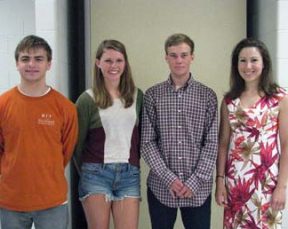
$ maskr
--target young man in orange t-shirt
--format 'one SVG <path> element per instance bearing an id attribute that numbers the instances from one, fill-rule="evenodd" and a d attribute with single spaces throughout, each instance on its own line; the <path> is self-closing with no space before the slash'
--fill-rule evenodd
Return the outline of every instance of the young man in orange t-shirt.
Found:
<path id="1" fill-rule="evenodd" d="M 1 228 L 6 229 L 31 229 L 33 222 L 36 229 L 66 229 L 68 224 L 67 191 L 67 183 L 64 173 L 65 168 L 71 157 L 77 139 L 78 127 L 76 108 L 68 99 L 46 84 L 46 72 L 51 68 L 52 52 L 50 46 L 44 39 L 33 35 L 29 35 L 21 40 L 15 51 L 16 66 L 21 77 L 20 84 L 7 91 L 0 96 L 0 210 Z"/>

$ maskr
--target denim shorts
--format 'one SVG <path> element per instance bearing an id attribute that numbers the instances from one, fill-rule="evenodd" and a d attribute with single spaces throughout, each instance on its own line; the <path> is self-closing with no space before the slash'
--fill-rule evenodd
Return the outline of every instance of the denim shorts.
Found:
<path id="1" fill-rule="evenodd" d="M 79 183 L 79 198 L 82 202 L 86 198 L 91 195 L 100 194 L 104 194 L 106 197 L 106 201 L 111 201 L 122 200 L 125 198 L 141 198 L 140 189 L 140 172 L 139 168 L 128 163 L 108 163 L 104 164 L 98 163 L 83 163 L 81 169 L 81 173 Z"/>

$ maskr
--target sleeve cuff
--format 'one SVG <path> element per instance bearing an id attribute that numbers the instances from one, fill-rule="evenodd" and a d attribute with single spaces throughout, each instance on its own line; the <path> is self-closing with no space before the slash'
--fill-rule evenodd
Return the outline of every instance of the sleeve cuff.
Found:
<path id="1" fill-rule="evenodd" d="M 199 189 L 200 185 L 201 185 L 201 181 L 197 176 L 193 174 L 185 183 L 187 187 L 189 187 L 193 193 L 194 194 L 196 194 Z"/>

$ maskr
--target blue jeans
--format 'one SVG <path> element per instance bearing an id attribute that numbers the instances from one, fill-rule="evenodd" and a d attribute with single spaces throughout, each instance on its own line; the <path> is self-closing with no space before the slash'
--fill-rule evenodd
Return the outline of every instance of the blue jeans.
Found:
<path id="1" fill-rule="evenodd" d="M 171 208 L 166 206 L 159 202 L 159 201 L 148 187 L 147 193 L 149 210 L 152 227 L 152 229 L 173 229 L 176 220 L 178 208 Z M 206 200 L 202 206 L 198 207 L 181 207 L 180 209 L 182 221 L 185 229 L 210 229 L 211 204 L 211 194 Z"/>
<path id="2" fill-rule="evenodd" d="M 68 208 L 67 203 L 56 207 L 43 210 L 34 211 L 28 212 L 21 212 L 13 211 L 5 209 L 0 209 L 1 229 L 31 229 L 33 222 L 36 229 L 67 229 L 68 225 Z"/>

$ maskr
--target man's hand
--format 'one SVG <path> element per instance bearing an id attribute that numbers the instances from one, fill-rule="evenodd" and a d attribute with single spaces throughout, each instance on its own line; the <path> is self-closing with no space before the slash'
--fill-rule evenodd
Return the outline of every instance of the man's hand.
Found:
<path id="1" fill-rule="evenodd" d="M 184 185 L 180 179 L 179 181 L 178 177 L 175 181 L 173 181 L 171 185 L 169 190 L 171 195 L 172 195 L 173 198 L 177 198 L 175 197 L 179 195 L 177 194 L 180 193 L 180 192 L 184 186 Z"/>
<path id="2" fill-rule="evenodd" d="M 173 198 L 179 197 L 180 198 L 191 198 L 193 195 L 192 191 L 180 180 L 178 178 L 174 181 L 173 181 L 170 187 L 169 191 Z"/>
<path id="3" fill-rule="evenodd" d="M 181 190 L 177 195 L 178 196 L 181 198 L 192 198 L 193 194 L 191 189 L 185 185 L 184 186 Z"/>

